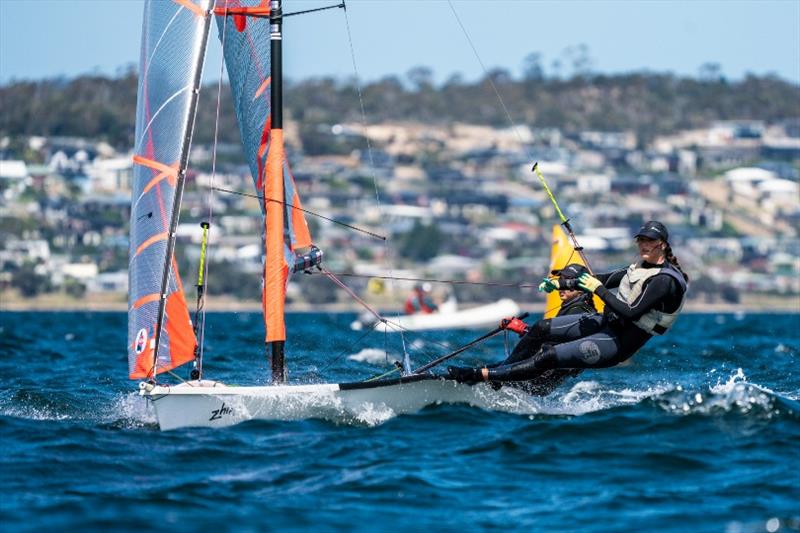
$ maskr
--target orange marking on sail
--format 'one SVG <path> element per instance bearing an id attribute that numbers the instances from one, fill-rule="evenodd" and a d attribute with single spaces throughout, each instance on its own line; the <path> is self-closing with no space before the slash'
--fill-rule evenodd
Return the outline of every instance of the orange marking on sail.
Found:
<path id="1" fill-rule="evenodd" d="M 169 350 L 171 361 L 169 366 L 158 368 L 159 373 L 176 367 L 193 360 L 197 343 L 189 315 L 188 308 L 182 291 L 175 291 L 167 297 L 165 309 L 165 328 L 169 342 Z"/>
<path id="2" fill-rule="evenodd" d="M 268 86 L 270 85 L 271 81 L 271 76 L 268 76 L 257 90 L 252 100 L 256 100 L 259 96 L 261 96 Z"/>
<path id="3" fill-rule="evenodd" d="M 133 155 L 133 163 L 143 166 L 177 177 L 178 167 L 178 162 L 171 165 L 167 165 L 163 163 L 137 155 Z"/>
<path id="4" fill-rule="evenodd" d="M 299 195 L 295 192 L 292 201 L 293 208 L 291 209 L 292 225 L 295 235 L 294 244 L 294 248 L 303 248 L 311 246 L 312 242 L 306 219 L 304 215 L 300 201 Z"/>
<path id="5" fill-rule="evenodd" d="M 159 293 L 153 293 L 144 296 L 136 300 L 133 304 L 133 309 L 137 309 L 149 303 L 157 301 L 160 299 Z"/>
<path id="6" fill-rule="evenodd" d="M 199 6 L 193 3 L 189 0 L 172 0 L 176 3 L 185 7 L 191 11 L 196 15 L 203 18 L 206 14 L 204 10 Z"/>
<path id="7" fill-rule="evenodd" d="M 151 237 L 138 246 L 136 251 L 135 256 L 151 245 L 157 242 L 168 239 L 168 232 L 162 232 Z"/>
<path id="8" fill-rule="evenodd" d="M 284 193 L 283 172 L 284 150 L 282 129 L 272 129 L 270 147 L 267 157 L 266 172 L 263 191 L 265 206 L 265 241 L 264 290 L 262 297 L 266 330 L 266 342 L 281 341 L 286 339 L 284 316 L 285 287 L 288 270 L 284 256 L 284 243 L 283 239 L 284 227 Z"/>
<path id="9" fill-rule="evenodd" d="M 150 341 L 148 338 L 146 347 L 141 353 L 137 355 L 134 365 L 134 370 L 129 375 L 129 379 L 138 379 L 152 377 L 153 359 L 153 351 L 150 345 Z"/>
<path id="10" fill-rule="evenodd" d="M 214 9 L 215 15 L 225 16 L 226 15 L 270 15 L 270 8 L 266 2 L 262 2 L 261 6 L 253 7 L 218 7 Z"/>
<path id="11" fill-rule="evenodd" d="M 166 178 L 168 181 L 168 183 L 174 187 L 176 184 L 176 177 L 174 173 L 166 173 L 162 172 L 149 181 L 142 191 L 142 195 L 147 192 L 159 182 Z"/>
<path id="12" fill-rule="evenodd" d="M 256 186 L 258 190 L 263 190 L 263 177 L 265 170 L 262 162 L 264 154 L 267 150 L 270 137 L 271 125 L 271 115 L 268 115 L 263 129 L 257 154 L 258 156 L 256 161 L 258 170 L 258 174 L 256 182 Z"/>

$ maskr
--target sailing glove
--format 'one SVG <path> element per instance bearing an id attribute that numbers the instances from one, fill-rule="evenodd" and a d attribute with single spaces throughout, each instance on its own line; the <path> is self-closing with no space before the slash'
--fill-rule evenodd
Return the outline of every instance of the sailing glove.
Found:
<path id="1" fill-rule="evenodd" d="M 552 279 L 548 278 L 544 278 L 542 282 L 538 285 L 538 291 L 541 292 L 549 293 L 554 290 L 558 290 L 558 284 L 557 280 Z"/>
<path id="2" fill-rule="evenodd" d="M 597 279 L 589 274 L 585 273 L 578 278 L 578 285 L 582 290 L 593 293 L 603 284 Z"/>
<path id="3" fill-rule="evenodd" d="M 524 336 L 528 331 L 528 325 L 518 318 L 513 317 L 503 319 L 500 323 L 500 328 L 503 329 L 512 331 L 516 333 L 520 336 Z"/>

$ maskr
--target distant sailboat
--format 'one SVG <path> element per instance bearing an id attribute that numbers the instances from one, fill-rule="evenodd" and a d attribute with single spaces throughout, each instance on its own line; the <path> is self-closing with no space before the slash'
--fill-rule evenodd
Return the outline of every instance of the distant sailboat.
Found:
<path id="1" fill-rule="evenodd" d="M 141 379 L 140 394 L 152 401 L 161 429 L 189 426 L 225 426 L 251 419 L 291 419 L 329 416 L 332 411 L 353 414 L 376 408 L 404 414 L 437 402 L 462 402 L 487 407 L 487 397 L 497 394 L 488 387 L 464 385 L 423 372 L 430 364 L 413 372 L 407 359 L 402 377 L 351 383 L 286 385 L 284 304 L 287 283 L 292 272 L 307 270 L 320 265 L 322 253 L 313 243 L 284 151 L 282 123 L 282 29 L 283 17 L 281 1 L 227 0 L 148 0 L 145 5 L 138 95 L 130 240 L 130 275 L 128 346 L 130 379 Z M 212 17 L 217 23 L 245 152 L 262 205 L 264 254 L 262 307 L 272 370 L 272 386 L 231 386 L 203 379 L 196 332 L 192 324 L 173 251 L 206 50 Z M 192 379 L 173 386 L 158 382 L 157 376 L 194 360 Z"/>

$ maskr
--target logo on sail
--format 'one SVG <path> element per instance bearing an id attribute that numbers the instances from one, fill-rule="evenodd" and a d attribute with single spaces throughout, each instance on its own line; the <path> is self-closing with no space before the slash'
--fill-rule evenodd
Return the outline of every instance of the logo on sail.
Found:
<path id="1" fill-rule="evenodd" d="M 145 349 L 147 345 L 148 335 L 146 328 L 141 328 L 137 334 L 136 339 L 134 345 L 135 349 L 135 353 L 138 355 L 142 353 Z"/>

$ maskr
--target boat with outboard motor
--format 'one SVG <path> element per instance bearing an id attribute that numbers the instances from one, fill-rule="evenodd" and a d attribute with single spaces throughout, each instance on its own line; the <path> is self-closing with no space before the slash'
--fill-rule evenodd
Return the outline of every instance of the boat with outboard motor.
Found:
<path id="1" fill-rule="evenodd" d="M 451 299 L 440 305 L 437 311 L 430 313 L 419 313 L 404 315 L 388 316 L 376 321 L 373 315 L 366 313 L 351 323 L 351 329 L 358 330 L 371 328 L 379 332 L 391 332 L 395 333 L 407 331 L 411 332 L 441 330 L 468 329 L 483 329 L 496 325 L 504 318 L 519 314 L 520 308 L 512 299 L 504 298 L 491 303 L 464 309 L 458 308 L 455 300 Z"/>

